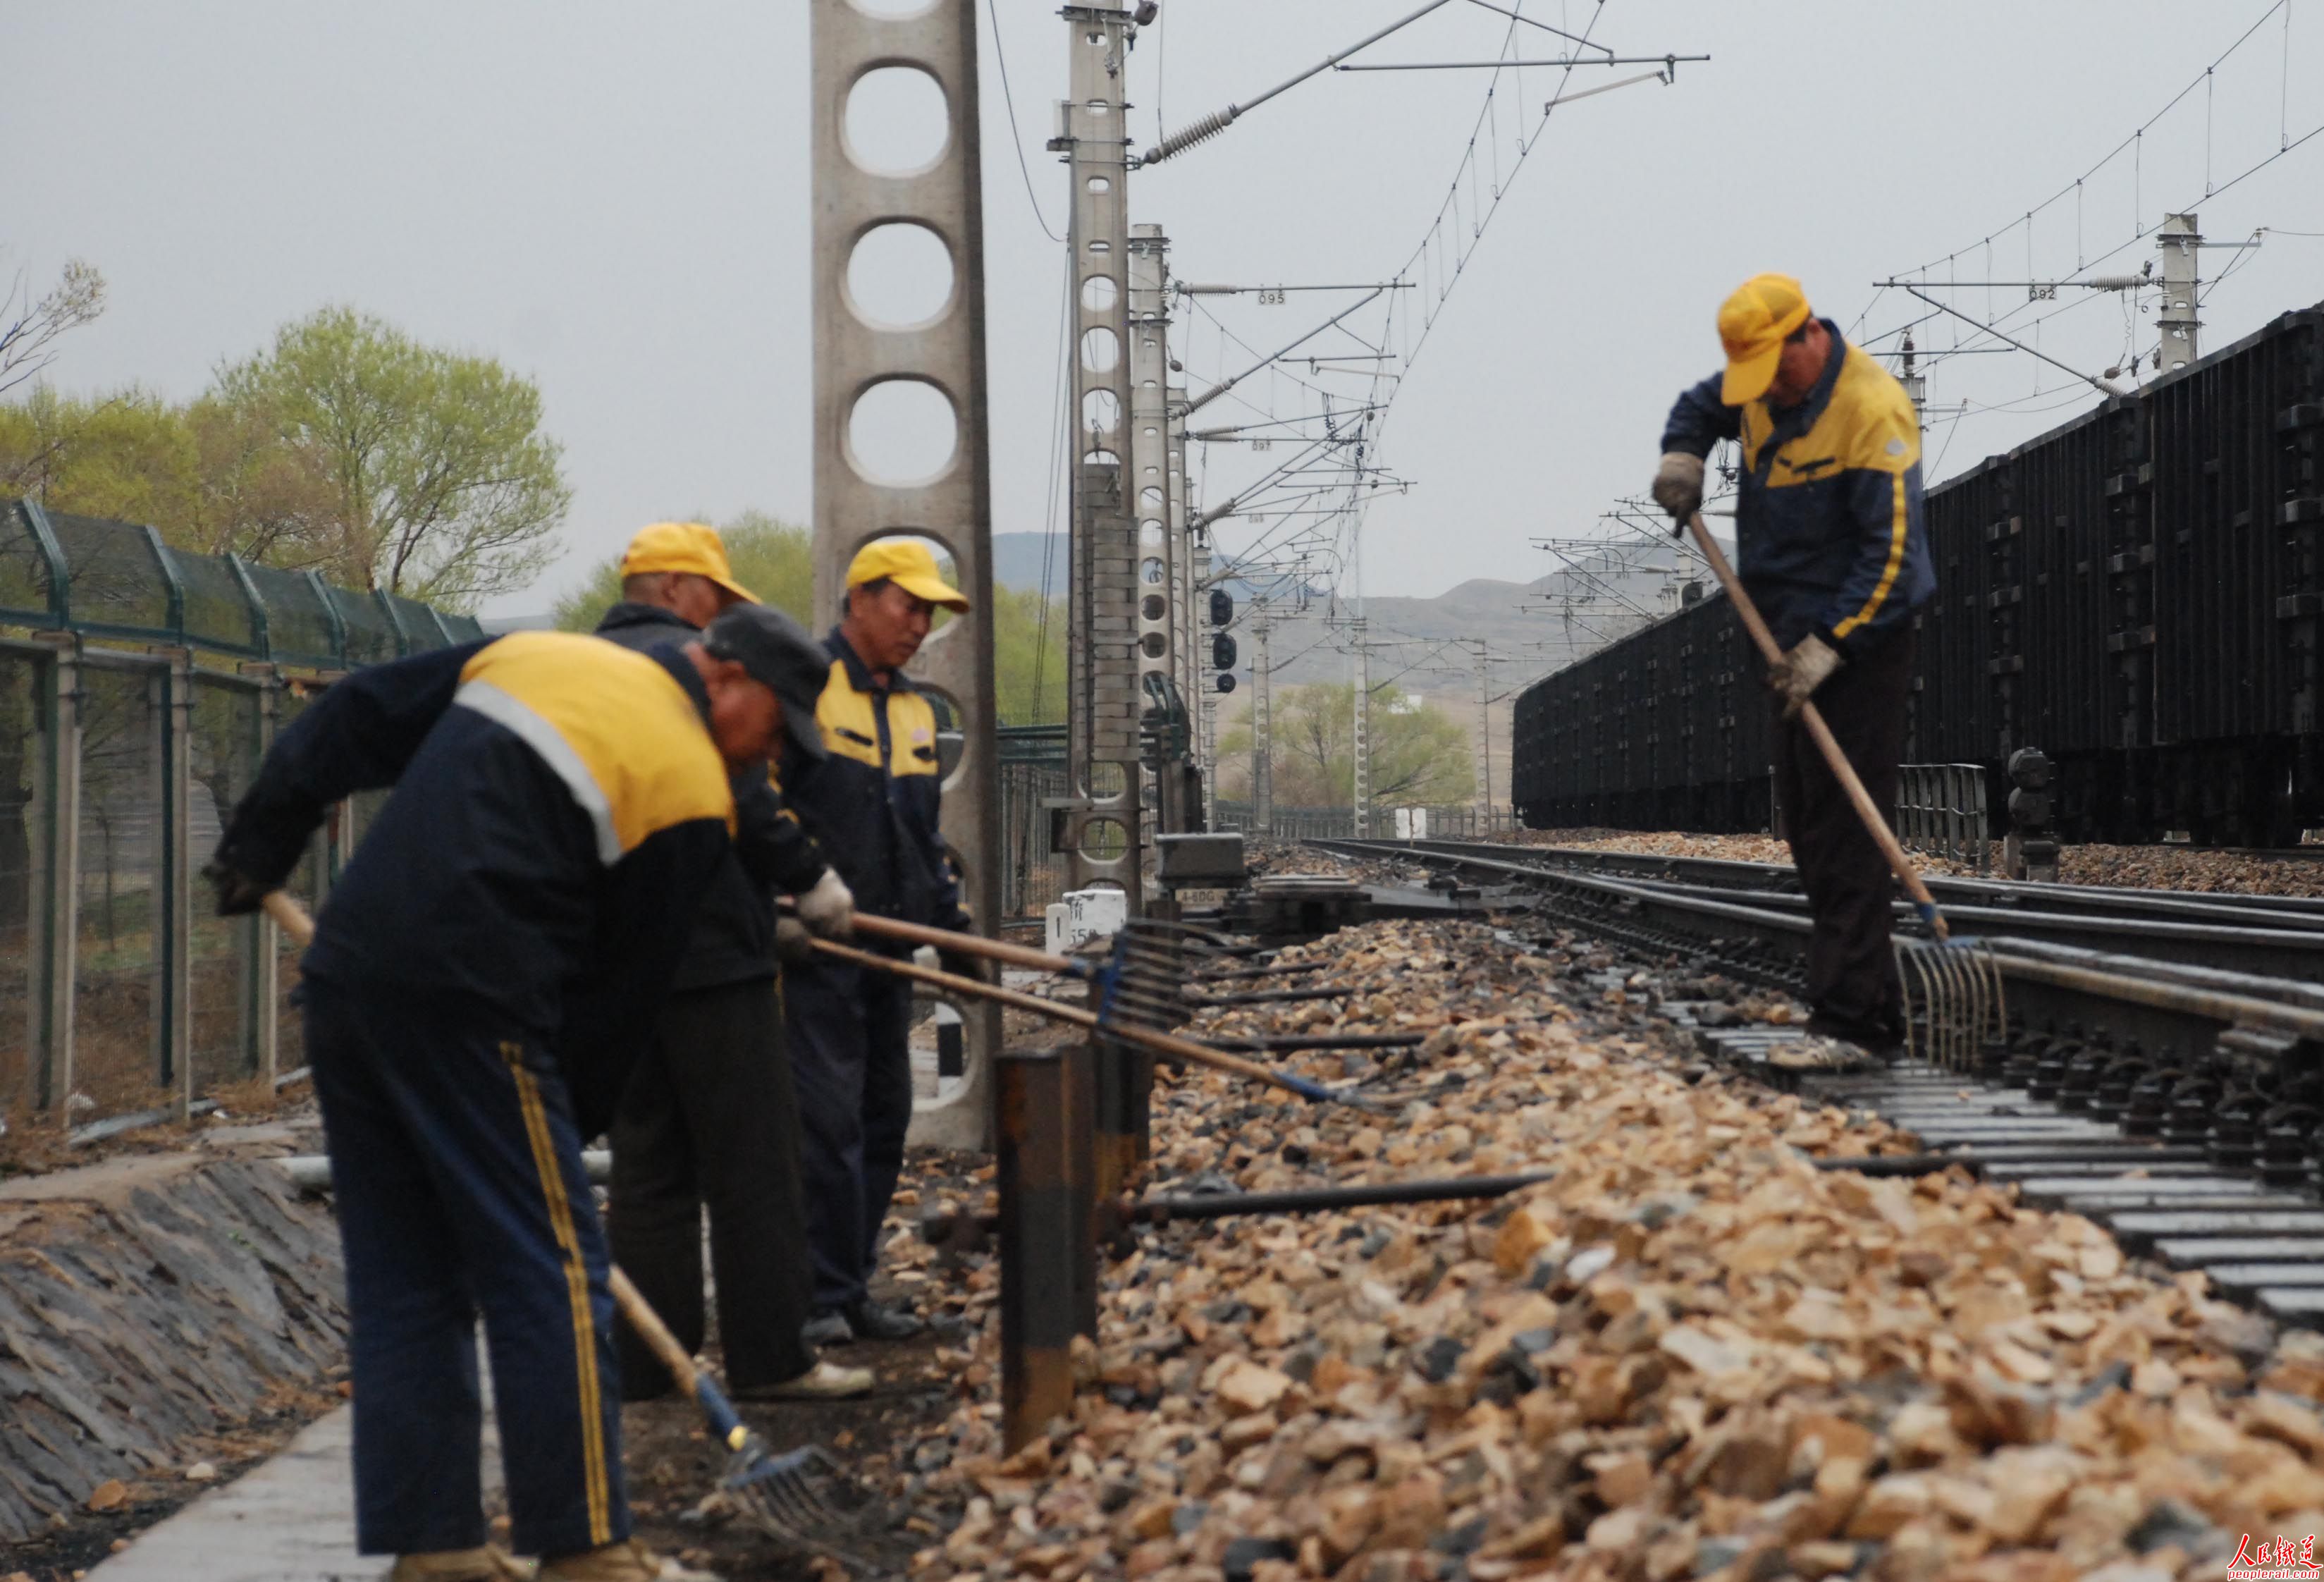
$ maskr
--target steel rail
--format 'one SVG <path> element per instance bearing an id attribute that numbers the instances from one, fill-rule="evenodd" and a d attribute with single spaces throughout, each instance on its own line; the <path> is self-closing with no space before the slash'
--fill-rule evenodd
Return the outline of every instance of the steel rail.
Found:
<path id="1" fill-rule="evenodd" d="M 2006 905 L 2029 899 L 2041 901 L 2043 910 L 2086 909 L 2109 913 L 2141 912 L 2281 928 L 2305 926 L 2301 919 L 2324 932 L 2324 897 L 2227 896 L 2199 892 L 2029 883 L 1929 876 L 1931 890 L 1973 904 L 1982 898 Z M 1436 852 L 1485 855 L 1522 853 L 1571 867 L 1600 868 L 1649 874 L 1656 872 L 1698 874 L 1703 883 L 1731 888 L 1758 888 L 1795 880 L 1790 865 L 1755 863 L 1726 858 L 1445 840 L 1373 844 L 1417 856 Z"/>
<path id="2" fill-rule="evenodd" d="M 1994 936 L 1978 940 L 2006 980 L 2063 991 L 2101 1006 L 2136 1007 L 2218 1027 L 2263 1027 L 2306 1039 L 2324 1040 L 2324 1012 L 2291 1002 L 2305 985 L 2282 980 L 2284 997 L 2229 992 L 2156 974 L 2152 962 L 2125 957 L 2130 970 L 2107 970 L 2053 958 L 2052 942 Z M 1803 914 L 1745 905 L 1671 887 L 1638 884 L 1486 858 L 1452 858 L 1464 865 L 1508 873 L 1533 884 L 1552 885 L 1572 896 L 1591 897 L 1628 915 L 1616 921 L 1632 925 L 1644 917 L 1699 938 L 1712 938 L 1712 929 L 1738 927 L 1758 940 L 1798 948 L 1812 926 Z M 1401 849 L 1397 844 L 1324 838 L 1306 844 L 1358 856 Z"/>

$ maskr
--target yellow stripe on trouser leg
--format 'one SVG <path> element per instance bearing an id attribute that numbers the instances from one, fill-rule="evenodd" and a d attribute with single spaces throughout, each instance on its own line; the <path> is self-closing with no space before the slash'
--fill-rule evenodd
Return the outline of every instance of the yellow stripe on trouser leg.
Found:
<path id="1" fill-rule="evenodd" d="M 537 1079 L 522 1062 L 521 1045 L 503 1041 L 501 1049 L 515 1083 L 537 1170 L 540 1177 L 554 1234 L 564 1263 L 576 1347 L 586 1494 L 592 1545 L 599 1548 L 613 1542 L 610 1493 L 593 1314 L 586 1271 Z"/>

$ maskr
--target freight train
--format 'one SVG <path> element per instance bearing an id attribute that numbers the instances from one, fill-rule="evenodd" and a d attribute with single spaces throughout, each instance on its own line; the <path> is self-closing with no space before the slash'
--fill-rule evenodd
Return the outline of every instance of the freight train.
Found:
<path id="1" fill-rule="evenodd" d="M 2178 831 L 2201 844 L 2286 845 L 2324 824 L 2324 306 L 2285 313 L 2259 331 L 1930 489 L 1926 515 L 1940 589 L 1922 612 L 1906 762 L 1984 764 L 1996 812 L 2006 804 L 2003 764 L 2017 748 L 2038 748 L 2054 763 L 2057 832 L 2070 841 L 2153 842 Z M 1769 708 L 1758 662 L 1722 596 L 1713 593 L 1531 686 L 1515 705 L 1512 801 L 1529 828 L 1596 826 L 1729 832 L 1770 828 Z"/>

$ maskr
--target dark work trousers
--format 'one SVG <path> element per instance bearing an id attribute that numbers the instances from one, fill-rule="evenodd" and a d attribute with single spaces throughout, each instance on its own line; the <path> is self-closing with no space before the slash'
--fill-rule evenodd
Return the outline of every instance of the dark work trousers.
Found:
<path id="1" fill-rule="evenodd" d="M 610 1133 L 613 1156 L 608 1226 L 613 1257 L 688 1352 L 700 1351 L 706 1330 L 701 1217 L 707 1207 L 725 1377 L 730 1387 L 742 1392 L 798 1377 L 815 1363 L 799 1333 L 810 1314 L 809 1265 L 800 1182 L 798 1115 L 775 980 L 770 977 L 674 993 L 660 1011 L 651 1044 L 632 1073 Z M 632 1400 L 666 1392 L 673 1381 L 626 1323 L 619 1330 L 622 1375 Z"/>
<path id="2" fill-rule="evenodd" d="M 1815 1012 L 1867 1032 L 1896 1035 L 1902 1029 L 1902 995 L 1891 944 L 1893 878 L 1886 859 L 1803 724 L 1783 721 L 1779 701 L 1774 735 L 1775 777 L 1793 856 L 1814 917 L 1808 955 L 1806 997 Z M 1907 627 L 1842 665 L 1817 689 L 1812 700 L 1877 806 L 1893 823 L 1916 637 Z"/>
<path id="3" fill-rule="evenodd" d="M 308 1054 L 327 1132 L 351 1314 L 357 1547 L 365 1554 L 410 1554 L 473 1548 L 486 1541 L 478 1467 L 481 1412 L 475 1324 L 481 1310 L 488 1344 L 515 1550 L 554 1558 L 623 1540 L 630 1533 L 620 1450 L 619 1386 L 604 1248 L 563 1077 L 539 1039 L 492 1022 L 487 1012 L 419 995 L 352 992 L 309 981 L 304 1008 Z"/>
<path id="4" fill-rule="evenodd" d="M 914 1099 L 907 1042 L 910 985 L 900 977 L 842 963 L 819 960 L 785 966 L 783 979 L 785 1021 L 800 1112 L 808 1230 L 815 1268 L 814 1304 L 818 1311 L 835 1311 L 866 1297 L 881 1226 L 899 1180 Z"/>

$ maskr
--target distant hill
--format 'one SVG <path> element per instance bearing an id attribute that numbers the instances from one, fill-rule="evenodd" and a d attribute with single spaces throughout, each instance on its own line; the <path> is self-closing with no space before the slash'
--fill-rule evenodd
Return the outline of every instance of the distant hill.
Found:
<path id="1" fill-rule="evenodd" d="M 1038 591 L 1044 585 L 1044 561 L 1049 562 L 1048 585 L 1052 597 L 1062 597 L 1065 584 L 1067 560 L 1065 535 L 1043 532 L 1016 532 L 992 534 L 993 576 L 997 585 L 1014 589 Z"/>
<path id="2" fill-rule="evenodd" d="M 1038 591 L 1045 586 L 1044 567 L 1047 567 L 1047 584 L 1052 597 L 1063 597 L 1067 572 L 1067 548 L 1064 535 L 1038 532 L 1010 532 L 992 535 L 995 583 L 1005 587 Z M 1252 591 L 1249 585 L 1231 578 L 1222 584 L 1240 606 L 1248 601 Z"/>

